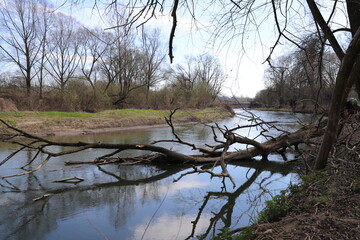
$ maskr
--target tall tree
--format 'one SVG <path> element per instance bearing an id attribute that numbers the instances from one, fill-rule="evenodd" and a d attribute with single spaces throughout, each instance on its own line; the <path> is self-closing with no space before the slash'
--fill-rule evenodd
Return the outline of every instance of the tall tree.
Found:
<path id="1" fill-rule="evenodd" d="M 43 88 L 45 80 L 46 71 L 45 71 L 47 48 L 47 40 L 49 36 L 48 32 L 49 32 L 52 26 L 52 17 L 54 13 L 50 5 L 47 1 L 48 0 L 41 0 L 43 5 L 42 10 L 40 14 L 39 29 L 41 38 L 40 43 L 41 48 L 40 53 L 38 64 L 38 72 L 37 76 L 39 83 L 39 98 L 42 99 L 43 97 Z"/>
<path id="2" fill-rule="evenodd" d="M 178 64 L 172 69 L 171 74 L 172 84 L 175 89 L 177 94 L 177 98 L 182 98 L 185 103 L 185 104 L 189 104 L 194 86 L 198 77 L 198 73 L 196 69 L 196 65 L 195 58 L 193 57 L 188 56 L 187 55 L 185 64 Z M 177 99 L 181 101 L 183 100 Z"/>
<path id="3" fill-rule="evenodd" d="M 48 63 L 46 68 L 48 72 L 52 77 L 59 87 L 62 95 L 63 96 L 66 86 L 70 79 L 74 77 L 76 71 L 79 64 L 79 57 L 78 53 L 79 49 L 79 39 L 76 34 L 77 27 L 77 23 L 75 19 L 71 17 L 61 14 L 57 14 L 55 20 L 55 28 L 50 32 L 51 36 L 48 40 L 48 51 L 46 55 L 47 61 Z"/>
<path id="4" fill-rule="evenodd" d="M 197 69 L 198 75 L 197 73 L 198 80 L 199 82 L 204 84 L 208 89 L 210 95 L 214 98 L 216 98 L 221 91 L 221 87 L 223 83 L 226 78 L 226 76 L 223 71 L 219 59 L 209 54 L 202 54 L 196 57 Z"/>
<path id="5" fill-rule="evenodd" d="M 91 85 L 94 95 L 96 95 L 96 90 L 95 86 L 98 79 L 99 69 L 99 63 L 104 55 L 105 51 L 106 51 L 107 45 L 102 38 L 104 34 L 103 30 L 99 29 L 94 29 L 90 30 L 86 28 L 80 28 L 77 33 L 79 35 L 80 41 L 79 50 L 80 66 L 82 74 L 87 82 Z"/>
<path id="6" fill-rule="evenodd" d="M 155 86 L 161 79 L 161 75 L 160 70 L 165 58 L 165 56 L 161 42 L 159 37 L 160 35 L 160 29 L 155 29 L 150 32 L 146 32 L 144 28 L 142 31 L 142 44 L 143 66 L 144 78 L 144 82 L 146 89 L 146 100 L 148 103 L 149 97 L 150 88 Z"/>
<path id="7" fill-rule="evenodd" d="M 113 104 L 118 108 L 123 108 L 131 92 L 145 84 L 141 81 L 143 77 L 142 62 L 142 55 L 135 43 L 136 37 L 132 28 L 125 27 L 126 23 L 126 13 L 121 5 L 116 7 L 118 8 L 113 9 L 108 13 L 109 21 L 114 27 L 106 32 L 106 36 L 102 39 L 107 43 L 107 47 L 101 62 L 101 69 L 107 80 L 107 84 L 106 89 L 114 99 Z"/>
<path id="8" fill-rule="evenodd" d="M 346 1 L 348 14 L 350 25 L 350 29 L 353 37 L 354 37 L 360 25 L 360 0 L 348 0 Z M 355 82 L 356 91 L 358 95 L 359 98 L 360 96 L 360 77 L 358 77 L 358 78 Z M 359 57 L 357 61 L 359 61 L 360 59 Z"/>
<path id="9" fill-rule="evenodd" d="M 39 60 L 39 56 L 43 48 L 45 31 L 38 29 L 46 19 L 43 14 L 39 13 L 46 11 L 44 6 L 41 5 L 42 1 L 32 0 L 14 0 L 12 1 L 3 1 L 0 5 L 0 28 L 1 32 L 0 37 L 0 49 L 5 61 L 12 63 L 16 66 L 24 80 L 28 97 L 31 92 L 31 84 L 34 78 L 37 73 L 36 64 Z"/>

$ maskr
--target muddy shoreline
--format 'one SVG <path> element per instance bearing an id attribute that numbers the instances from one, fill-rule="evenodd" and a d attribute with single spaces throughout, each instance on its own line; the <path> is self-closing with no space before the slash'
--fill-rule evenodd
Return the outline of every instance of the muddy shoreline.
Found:
<path id="1" fill-rule="evenodd" d="M 28 133 L 40 136 L 54 136 L 79 135 L 112 132 L 135 129 L 155 128 L 168 127 L 164 116 L 155 116 L 150 114 L 145 116 L 131 116 L 131 114 L 127 116 L 118 116 L 113 113 L 102 113 L 85 118 L 77 117 L 59 117 L 45 116 L 34 113 L 22 113 L 19 115 L 14 115 L 7 117 L 1 117 L 1 119 L 11 125 Z M 178 116 L 174 115 L 172 121 L 174 125 L 195 124 L 200 124 L 212 122 L 234 116 L 230 113 L 220 109 L 213 109 L 210 111 L 197 111 L 181 113 Z M 0 133 L 7 131 L 5 125 L 0 128 Z"/>

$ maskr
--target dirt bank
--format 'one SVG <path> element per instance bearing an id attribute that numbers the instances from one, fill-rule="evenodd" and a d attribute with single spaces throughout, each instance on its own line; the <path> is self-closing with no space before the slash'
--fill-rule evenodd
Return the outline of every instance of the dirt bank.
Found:
<path id="1" fill-rule="evenodd" d="M 108 111 L 94 114 L 84 113 L 75 114 L 67 113 L 48 113 L 30 112 L 4 113 L 0 118 L 18 128 L 30 133 L 40 135 L 63 135 L 86 134 L 98 132 L 107 132 L 132 128 L 137 128 L 153 126 L 159 127 L 166 126 L 165 117 L 169 117 L 170 111 L 138 110 L 122 110 L 117 111 Z M 193 110 L 189 110 L 176 112 L 173 117 L 174 123 L 180 124 L 184 123 L 197 122 L 201 123 L 214 121 L 231 116 L 231 113 L 223 109 L 211 108 L 213 109 Z"/>

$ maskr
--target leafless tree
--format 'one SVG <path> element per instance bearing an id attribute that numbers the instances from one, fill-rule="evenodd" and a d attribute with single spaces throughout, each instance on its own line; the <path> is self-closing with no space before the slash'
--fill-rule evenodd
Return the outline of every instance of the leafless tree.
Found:
<path id="1" fill-rule="evenodd" d="M 34 0 L 15 0 L 13 1 L 3 1 L 0 7 L 0 28 L 1 32 L 0 37 L 0 47 L 1 53 L 6 61 L 14 64 L 21 74 L 25 81 L 26 89 L 28 97 L 31 93 L 31 84 L 38 71 L 36 67 L 43 49 L 46 31 L 39 29 L 46 19 L 44 18 L 45 6 L 41 5 L 45 2 Z"/>
<path id="2" fill-rule="evenodd" d="M 283 108 L 288 99 L 286 95 L 288 91 L 289 81 L 291 79 L 290 74 L 291 56 L 285 56 L 280 58 L 279 58 L 277 62 L 275 63 L 273 62 L 267 70 L 266 73 L 266 84 L 269 91 L 273 91 L 274 92 L 277 99 L 273 99 L 278 103 L 278 107 Z M 269 99 L 268 101 L 273 101 Z"/>
<path id="3" fill-rule="evenodd" d="M 197 69 L 198 75 L 197 73 L 198 81 L 201 83 L 206 85 L 211 96 L 216 97 L 220 94 L 221 90 L 221 86 L 222 86 L 226 76 L 223 71 L 223 69 L 218 59 L 213 56 L 209 54 L 202 54 L 197 57 L 196 56 Z"/>
<path id="4" fill-rule="evenodd" d="M 46 66 L 47 71 L 58 85 L 60 89 L 62 95 L 64 94 L 66 85 L 72 77 L 73 78 L 78 67 L 80 58 L 78 54 L 79 48 L 79 39 L 76 34 L 77 23 L 74 18 L 58 13 L 55 17 L 55 26 L 49 34 L 52 36 L 48 38 L 48 49 L 46 57 L 48 63 Z"/>
<path id="5" fill-rule="evenodd" d="M 47 45 L 48 33 L 50 30 L 52 26 L 52 17 L 54 14 L 50 4 L 46 0 L 42 0 L 43 5 L 42 10 L 40 13 L 40 21 L 38 25 L 41 33 L 42 39 L 40 43 L 41 47 L 38 65 L 38 72 L 37 76 L 39 83 L 39 98 L 42 99 L 43 97 L 43 88 L 45 80 L 46 71 L 45 67 L 47 59 L 46 60 L 47 49 Z"/>
<path id="6" fill-rule="evenodd" d="M 336 73 L 339 67 L 337 59 L 333 52 L 329 51 L 316 36 L 312 35 L 304 38 L 300 45 L 303 48 L 295 48 L 295 50 L 289 51 L 277 59 L 269 60 L 269 66 L 266 70 L 265 80 L 267 87 L 267 91 L 274 91 L 277 98 L 273 103 L 277 103 L 279 107 L 286 107 L 290 105 L 294 111 L 297 103 L 302 103 L 302 110 L 305 110 L 305 103 L 310 102 L 313 109 L 320 105 L 325 105 L 330 101 L 329 96 L 329 92 L 333 89 Z"/>
<path id="7" fill-rule="evenodd" d="M 149 97 L 150 88 L 155 86 L 162 78 L 162 75 L 160 71 L 165 58 L 165 54 L 163 50 L 163 46 L 161 45 L 160 36 L 160 29 L 155 29 L 148 33 L 145 29 L 142 29 L 142 44 L 143 68 L 142 70 L 144 75 L 144 82 L 146 89 L 146 100 L 148 103 Z"/>
<path id="8" fill-rule="evenodd" d="M 179 102 L 183 102 L 188 105 L 192 102 L 197 102 L 199 103 L 194 105 L 200 105 L 205 102 L 208 103 L 213 101 L 219 94 L 224 81 L 226 77 L 217 58 L 209 54 L 203 54 L 196 56 L 187 56 L 185 63 L 176 65 L 170 72 L 170 77 L 173 89 L 175 90 Z M 199 98 L 198 101 L 194 99 Z"/>
<path id="9" fill-rule="evenodd" d="M 106 79 L 107 83 L 105 89 L 109 92 L 110 96 L 114 97 L 113 103 L 116 107 L 121 108 L 123 107 L 130 93 L 136 89 L 145 85 L 141 80 L 143 75 L 142 66 L 142 55 L 135 43 L 136 37 L 133 30 L 122 25 L 126 25 L 126 14 L 123 9 L 120 7 L 109 12 L 108 15 L 110 23 L 117 26 L 107 31 L 106 36 L 102 39 L 108 44 L 100 63 L 102 71 Z"/>
<path id="10" fill-rule="evenodd" d="M 80 66 L 82 74 L 86 80 L 91 86 L 93 90 L 94 95 L 96 95 L 96 89 L 95 85 L 99 77 L 99 63 L 103 57 L 107 47 L 107 45 L 102 38 L 104 34 L 103 30 L 99 29 L 80 28 L 77 33 L 80 37 L 79 50 L 78 54 L 80 59 Z"/>
<path id="11" fill-rule="evenodd" d="M 184 64 L 177 64 L 171 71 L 171 79 L 173 87 L 176 89 L 177 94 L 177 98 L 184 98 L 185 103 L 187 104 L 190 102 L 192 91 L 196 82 L 198 72 L 196 71 L 195 60 L 193 57 L 187 56 L 186 59 L 186 63 Z"/>

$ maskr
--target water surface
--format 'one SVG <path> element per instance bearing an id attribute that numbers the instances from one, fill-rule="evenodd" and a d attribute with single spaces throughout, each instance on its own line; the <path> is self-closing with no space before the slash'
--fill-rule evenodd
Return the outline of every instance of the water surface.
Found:
<path id="1" fill-rule="evenodd" d="M 269 163 L 244 161 L 238 164 L 227 166 L 237 185 L 234 189 L 228 179 L 212 179 L 206 174 L 193 174 L 187 176 L 174 184 L 173 179 L 190 170 L 191 166 L 177 165 L 154 166 L 144 165 L 129 166 L 109 165 L 97 166 L 89 165 L 66 166 L 63 162 L 71 160 L 91 160 L 107 152 L 103 150 L 88 150 L 81 153 L 55 158 L 39 171 L 25 176 L 0 180 L 1 193 L 0 200 L 0 239 L 159 239 L 191 239 L 202 233 L 210 239 L 223 226 L 235 228 L 249 225 L 255 220 L 259 211 L 264 207 L 264 203 L 297 179 L 291 168 L 291 165 L 285 164 L 280 156 L 272 155 Z M 79 141 L 115 143 L 149 143 L 155 140 L 173 138 L 170 128 L 150 128 L 89 135 L 61 137 L 61 141 Z M 176 128 L 177 133 L 185 140 L 202 146 L 206 143 L 214 144 L 211 130 L 203 125 L 185 125 Z M 309 115 L 254 111 L 253 113 L 269 121 L 278 121 L 277 125 L 289 131 L 300 127 L 296 122 L 300 119 L 308 121 Z M 0 167 L 1 176 L 20 172 L 18 168 L 34 156 L 35 152 L 25 151 L 12 160 Z M 239 125 L 246 125 L 251 123 L 248 119 L 230 118 L 219 122 L 220 127 L 226 125 L 230 128 Z M 192 153 L 190 148 L 172 143 L 162 143 L 161 145 L 187 154 Z M 53 181 L 74 176 L 84 178 L 85 181 L 75 184 L 57 183 Z M 3 144 L 0 147 L 1 160 L 15 149 L 14 146 Z M 260 129 L 238 130 L 241 134 L 251 137 L 258 136 Z M 45 194 L 51 194 L 48 198 L 38 201 L 32 200 Z M 139 152 L 127 151 L 123 154 L 130 156 Z M 270 134 L 281 134 L 271 130 Z M 29 168 L 38 165 L 34 162 Z M 245 147 L 240 145 L 232 149 Z M 239 109 L 238 113 L 246 114 Z M 294 157 L 290 153 L 289 158 Z M 214 170 L 220 172 L 220 168 Z"/>

